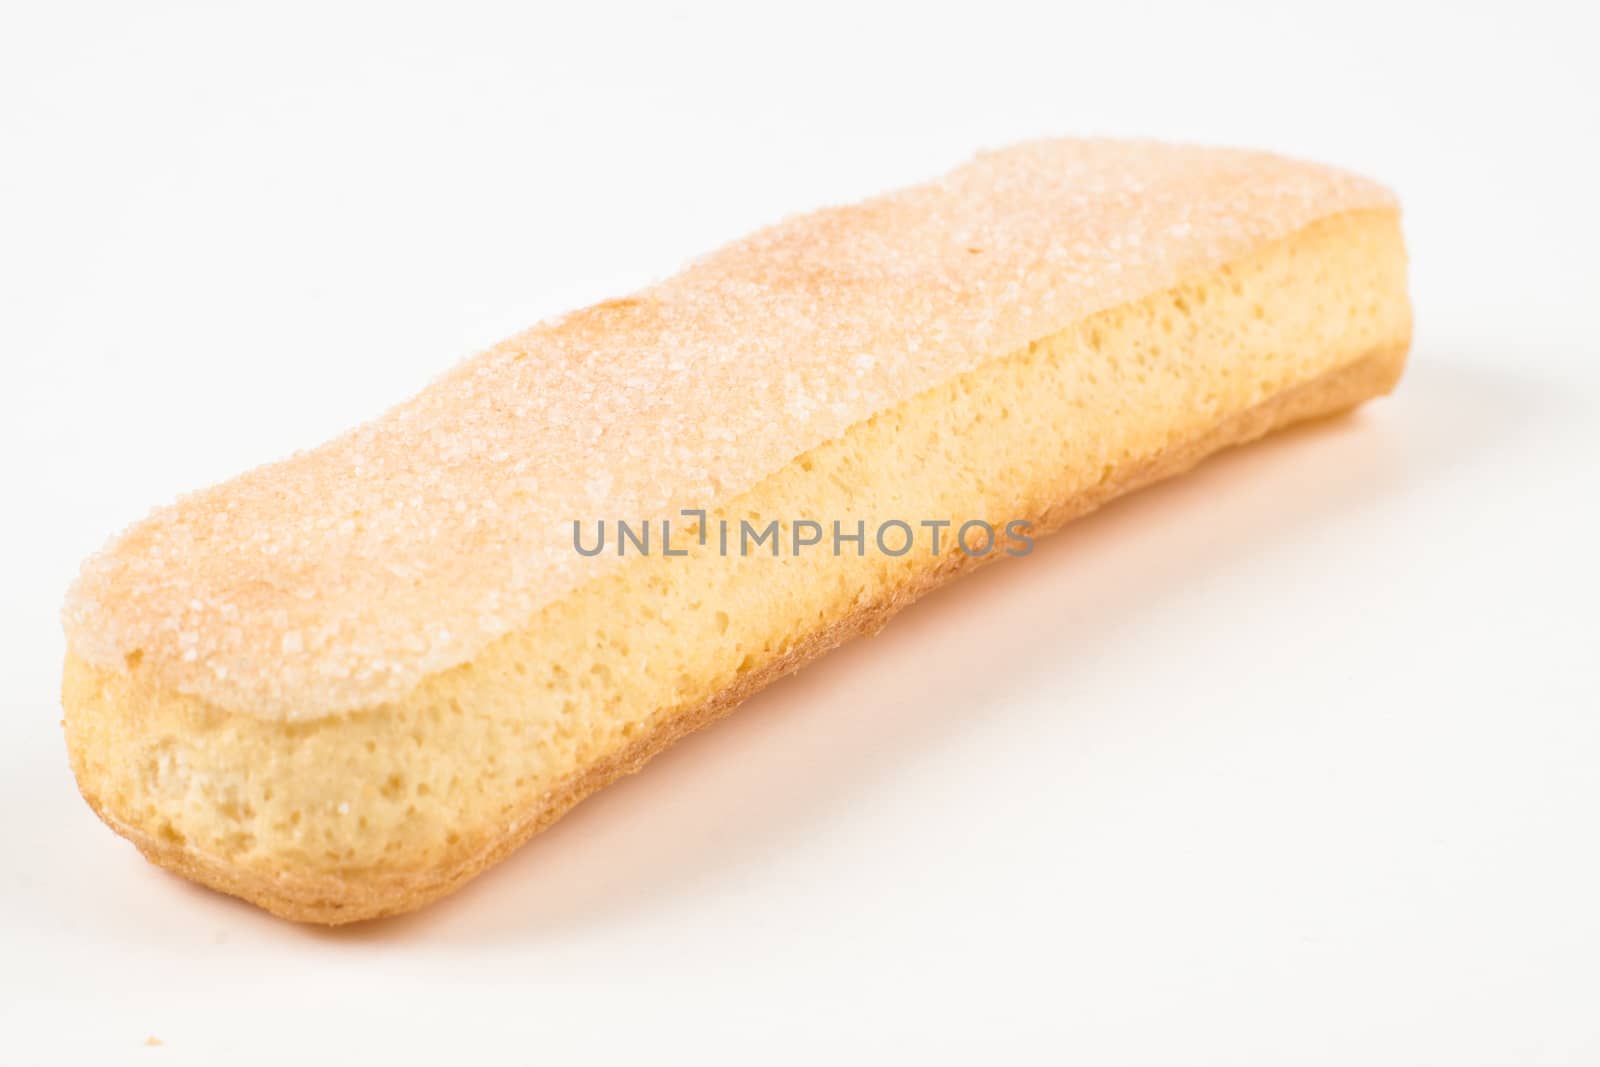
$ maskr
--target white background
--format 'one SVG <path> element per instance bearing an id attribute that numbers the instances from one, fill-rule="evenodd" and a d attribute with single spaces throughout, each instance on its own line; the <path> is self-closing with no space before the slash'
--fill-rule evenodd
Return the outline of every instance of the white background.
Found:
<path id="1" fill-rule="evenodd" d="M 879 13 L 867 4 L 679 13 L 528 4 L 497 10 L 138 4 L 6 6 L 0 33 L 0 429 L 6 508 L 0 564 L 0 1059 L 14 1063 L 493 1062 L 490 1051 L 529 1062 L 1013 1058 L 1093 1064 L 1594 1064 L 1600 1062 L 1600 709 L 1596 688 L 1600 333 L 1596 326 L 1597 82 L 1582 5 L 1180 4 L 1159 8 L 1100 2 Z M 80 559 L 154 504 L 328 436 L 413 392 L 456 358 L 547 314 L 644 284 L 703 250 L 786 213 L 932 176 L 985 146 L 1068 132 L 1249 144 L 1337 162 L 1392 183 L 1406 207 L 1419 334 L 1401 391 L 1359 414 L 1239 451 L 1078 524 L 1021 562 L 989 570 L 916 606 L 878 638 L 840 651 L 596 799 L 457 896 L 407 919 L 330 932 L 298 928 L 159 872 L 97 822 L 75 793 L 58 728 L 59 601 Z"/>

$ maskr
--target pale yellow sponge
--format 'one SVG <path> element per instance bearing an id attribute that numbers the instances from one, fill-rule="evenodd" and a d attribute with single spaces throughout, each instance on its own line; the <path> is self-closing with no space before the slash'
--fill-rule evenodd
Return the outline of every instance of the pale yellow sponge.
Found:
<path id="1" fill-rule="evenodd" d="M 296 920 L 341 922 L 409 910 L 452 890 L 598 788 L 785 673 L 966 569 L 1026 549 L 1005 527 L 1036 537 L 1109 499 L 1286 423 L 1351 407 L 1395 384 L 1410 340 L 1404 250 L 1394 201 L 1378 186 L 1338 171 L 1261 154 L 1138 143 L 1051 141 L 992 153 L 930 185 L 792 220 L 717 252 L 655 288 L 547 323 L 465 362 L 413 400 L 332 443 L 185 499 L 139 523 L 86 565 L 65 609 L 69 646 L 63 693 L 72 765 L 90 805 L 156 862 Z M 615 519 L 654 532 L 653 552 L 617 551 Z M 958 545 L 955 531 L 978 519 L 1003 533 L 984 553 L 981 533 Z M 603 519 L 612 530 L 603 552 L 577 551 Z M 741 555 L 739 533 L 775 524 L 769 539 Z"/>

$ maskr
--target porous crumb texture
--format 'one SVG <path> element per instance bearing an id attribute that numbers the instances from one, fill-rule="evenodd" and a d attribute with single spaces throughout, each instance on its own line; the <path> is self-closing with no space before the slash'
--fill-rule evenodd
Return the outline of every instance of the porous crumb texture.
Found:
<path id="1" fill-rule="evenodd" d="M 615 557 L 581 558 L 570 549 L 572 519 L 650 519 L 723 503 L 859 422 L 1110 307 L 1136 300 L 1230 261 L 1332 213 L 1392 206 L 1388 193 L 1368 181 L 1326 168 L 1250 152 L 1122 142 L 1044 141 L 983 156 L 934 183 L 788 221 L 722 249 L 657 287 L 546 323 L 469 360 L 382 418 L 322 447 L 190 496 L 140 522 L 86 564 L 64 610 L 73 654 L 107 670 L 136 663 L 164 686 L 232 711 L 294 722 L 402 699 L 428 676 L 475 659 L 489 643 L 528 624 L 539 610 L 615 563 Z"/>
<path id="2" fill-rule="evenodd" d="M 947 184 L 772 230 L 698 268 L 736 304 L 741 262 L 755 301 L 794 315 L 792 340 L 848 334 L 840 307 L 815 307 L 820 324 L 802 327 L 800 290 L 859 308 L 856 284 L 886 302 L 898 256 L 876 248 L 885 231 L 915 230 L 936 268 L 902 267 L 907 302 L 975 347 L 972 357 L 937 354 L 910 314 L 877 308 L 873 368 L 841 376 L 795 351 L 807 382 L 785 387 L 788 360 L 746 348 L 739 359 L 764 361 L 761 375 L 693 373 L 676 384 L 594 385 L 609 330 L 623 347 L 668 331 L 666 312 L 645 304 L 589 310 L 568 323 L 559 360 L 540 331 L 467 365 L 427 399 L 324 451 L 181 506 L 111 553 L 129 560 L 86 580 L 104 600 L 75 623 L 124 612 L 144 657 L 100 659 L 73 642 L 63 692 L 72 764 L 88 802 L 156 862 L 295 919 L 335 923 L 412 909 L 452 889 L 599 787 L 774 678 L 853 634 L 874 629 L 908 601 L 976 562 L 945 546 L 944 553 L 722 557 L 687 540 L 688 558 L 628 556 L 539 604 L 531 617 L 379 705 L 327 716 L 328 688 L 312 680 L 335 646 L 309 635 L 315 611 L 369 613 L 334 568 L 349 550 L 350 582 L 388 610 L 440 618 L 416 596 L 450 574 L 477 591 L 490 587 L 472 564 L 513 588 L 498 518 L 479 528 L 437 496 L 423 509 L 440 541 L 431 551 L 406 511 L 367 515 L 349 541 L 314 526 L 340 508 L 310 499 L 315 477 L 333 479 L 329 501 L 362 497 L 361 476 L 391 489 L 439 463 L 437 487 L 473 485 L 506 511 L 555 517 L 493 484 L 494 433 L 472 445 L 473 403 L 502 431 L 523 402 L 537 407 L 541 435 L 503 461 L 514 484 L 530 455 L 559 454 L 571 470 L 534 472 L 549 484 L 590 471 L 571 443 L 587 433 L 574 407 L 570 432 L 550 428 L 553 400 L 524 393 L 517 367 L 532 360 L 540 382 L 583 367 L 601 438 L 640 416 L 639 464 L 661 478 L 658 432 L 686 424 L 651 407 L 671 395 L 704 412 L 712 379 L 734 383 L 717 419 L 738 429 L 760 462 L 748 467 L 685 427 L 694 461 L 753 481 L 736 494 L 690 479 L 695 492 L 714 493 L 713 520 L 821 518 L 1033 520 L 1042 533 L 1110 498 L 1282 424 L 1347 408 L 1394 385 L 1410 338 L 1404 250 L 1392 207 L 1346 207 L 1380 198 L 1367 185 L 1275 160 L 1122 146 L 1042 146 L 978 163 L 949 182 L 1030 186 L 1024 218 L 1067 240 L 1037 199 L 1050 160 L 1091 187 L 1114 222 L 1090 221 L 1077 197 L 1051 202 L 1095 237 L 1052 267 L 1052 240 L 1031 238 L 1001 211 L 955 206 Z M 152 544 L 168 557 L 211 524 L 249 549 L 206 544 L 195 580 L 310 615 L 176 621 L 173 626 L 235 626 L 237 644 L 211 633 L 168 649 L 206 644 L 205 672 L 221 657 L 239 670 L 269 670 L 288 633 L 300 636 L 275 662 L 303 669 L 273 693 L 317 691 L 316 715 L 296 716 L 254 686 L 223 691 L 245 711 L 180 688 L 155 654 L 160 628 L 146 617 L 176 578 L 156 568 L 137 593 L 131 583 Z M 937 279 L 955 279 L 925 228 L 965 212 L 959 252 L 975 262 L 1004 244 L 1007 264 L 946 295 L 966 311 L 940 310 Z M 650 510 L 622 442 L 604 446 L 611 490 L 560 498 L 586 516 Z M 826 437 L 781 462 L 737 410 L 751 403 L 789 446 L 808 435 L 774 414 L 796 397 L 828 395 L 810 415 Z M 850 381 L 880 410 L 843 427 L 824 411 L 847 396 Z M 692 345 L 693 361 L 719 361 L 714 335 L 736 344 L 733 310 Z M 404 429 L 425 454 L 409 460 L 379 441 Z M 993 285 L 993 321 L 978 331 L 974 292 Z M 449 600 L 438 609 L 482 639 L 497 627 L 463 623 Z M 1000 343 L 1006 354 L 949 374 Z M 806 247 L 802 235 L 836 251 L 839 263 Z M 368 619 L 358 626 L 367 641 L 389 632 Z M 364 571 L 393 565 L 404 573 L 384 581 Z M 1111 179 L 1108 158 L 1141 176 Z M 884 362 L 907 359 L 918 365 L 879 375 Z M 257 496 L 277 485 L 287 494 L 276 506 Z M 358 452 L 378 467 L 338 468 Z M 1047 284 L 1018 267 L 1032 254 Z M 891 338 L 919 353 L 889 356 Z M 1035 317 L 1051 326 L 1019 340 Z M 1090 267 L 1124 282 L 1090 281 Z M 1015 304 L 999 290 L 1026 286 Z M 856 275 L 871 260 L 882 276 Z"/>

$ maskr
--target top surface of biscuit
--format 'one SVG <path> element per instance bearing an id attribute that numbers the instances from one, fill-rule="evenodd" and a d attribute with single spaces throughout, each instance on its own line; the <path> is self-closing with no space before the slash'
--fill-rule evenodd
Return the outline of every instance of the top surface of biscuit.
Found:
<path id="1" fill-rule="evenodd" d="M 713 507 L 863 419 L 1110 306 L 1140 299 L 1336 212 L 1393 205 L 1383 188 L 1341 171 L 1258 153 L 1144 143 L 1054 140 L 988 153 L 938 180 L 861 203 L 792 218 L 721 249 L 655 287 L 541 324 L 460 364 L 413 399 L 330 443 L 186 497 L 139 522 L 86 563 L 63 612 L 70 648 L 92 664 L 119 669 L 135 652 L 158 683 L 231 710 L 268 718 L 307 719 L 399 698 L 432 673 L 458 665 L 614 560 L 573 552 L 571 522 L 673 516 L 679 508 Z"/>

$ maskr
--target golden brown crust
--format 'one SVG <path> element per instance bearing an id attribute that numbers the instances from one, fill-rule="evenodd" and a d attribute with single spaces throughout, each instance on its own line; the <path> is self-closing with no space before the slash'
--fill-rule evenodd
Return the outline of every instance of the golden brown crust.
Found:
<path id="1" fill-rule="evenodd" d="M 798 217 L 729 245 L 655 288 L 544 324 L 466 362 L 385 417 L 323 446 L 186 498 L 141 522 L 87 564 L 64 612 L 69 645 L 81 659 L 113 671 L 131 659 L 165 687 L 224 710 L 276 721 L 309 721 L 402 699 L 428 677 L 467 662 L 549 604 L 617 564 L 612 556 L 582 559 L 571 553 L 566 524 L 576 518 L 662 519 L 682 508 L 716 508 L 848 427 L 1106 309 L 1139 300 L 1341 212 L 1392 210 L 1392 197 L 1376 184 L 1340 171 L 1259 153 L 1145 142 L 1041 141 L 987 154 L 937 181 L 858 204 Z"/>
<path id="2" fill-rule="evenodd" d="M 737 677 L 733 683 L 699 705 L 660 714 L 650 728 L 617 753 L 594 762 L 537 797 L 491 841 L 426 870 L 350 876 L 315 876 L 285 868 L 268 878 L 244 867 L 214 859 L 182 842 L 169 840 L 123 820 L 101 798 L 98 777 L 79 757 L 81 749 L 74 745 L 74 763 L 84 797 L 108 825 L 134 842 L 149 860 L 215 889 L 249 900 L 279 916 L 303 922 L 338 924 L 407 912 L 441 897 L 501 859 L 590 794 L 623 775 L 632 773 L 679 739 L 721 718 L 758 690 L 854 636 L 876 632 L 900 609 L 965 571 L 1003 556 L 973 557 L 953 552 L 911 585 L 905 585 L 804 638 L 782 654 Z M 1120 465 L 1096 486 L 1060 493 L 1053 504 L 1033 516 L 1035 531 L 1044 534 L 1120 495 L 1186 470 L 1219 449 L 1246 442 L 1289 424 L 1342 411 L 1392 389 L 1402 371 L 1409 338 L 1404 338 L 1282 391 L 1199 434 L 1137 462 Z M 74 729 L 73 715 L 88 713 L 68 699 L 69 739 Z M 77 669 L 94 675 L 98 668 L 69 662 L 69 677 Z"/>

